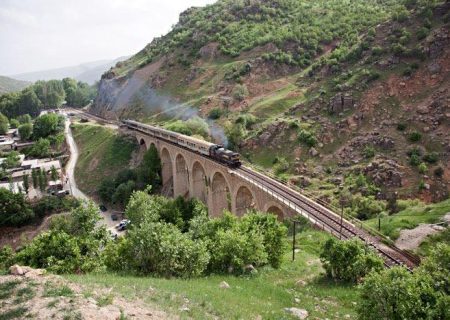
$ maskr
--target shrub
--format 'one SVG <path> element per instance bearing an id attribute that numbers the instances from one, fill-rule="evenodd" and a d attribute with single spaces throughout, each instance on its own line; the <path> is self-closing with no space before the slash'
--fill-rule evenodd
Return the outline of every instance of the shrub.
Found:
<path id="1" fill-rule="evenodd" d="M 419 172 L 422 174 L 427 173 L 425 172 L 429 169 L 428 168 L 425 163 L 422 162 L 418 167 Z"/>
<path id="2" fill-rule="evenodd" d="M 326 271 L 327 276 L 337 280 L 351 282 L 356 282 L 371 272 L 383 269 L 383 260 L 373 251 L 362 242 L 358 240 L 350 240 L 342 241 L 332 238 L 327 241 L 323 246 L 320 258 Z"/>
<path id="3" fill-rule="evenodd" d="M 420 141 L 422 137 L 421 133 L 417 131 L 414 131 L 409 134 L 409 140 L 412 142 L 416 142 Z"/>
<path id="4" fill-rule="evenodd" d="M 0 270 L 5 270 L 9 268 L 10 266 L 14 264 L 15 256 L 15 254 L 13 250 L 9 245 L 4 245 L 0 250 Z"/>
<path id="5" fill-rule="evenodd" d="M 422 40 L 426 38 L 428 36 L 429 32 L 430 32 L 428 28 L 424 27 L 423 27 L 419 29 L 416 34 L 418 40 Z"/>
<path id="6" fill-rule="evenodd" d="M 276 216 L 272 214 L 258 212 L 254 211 L 245 215 L 242 219 L 242 228 L 247 232 L 253 230 L 262 233 L 264 249 L 268 256 L 268 261 L 272 267 L 277 268 L 281 265 L 282 257 L 284 252 L 285 246 L 284 238 L 287 231 L 285 226 L 277 220 Z"/>
<path id="7" fill-rule="evenodd" d="M 14 193 L 9 190 L 0 187 L 0 226 L 20 226 L 25 224 L 31 221 L 34 217 L 34 213 L 31 209 L 29 205 L 26 201 L 23 194 L 19 193 Z"/>
<path id="8" fill-rule="evenodd" d="M 215 120 L 220 118 L 221 117 L 223 113 L 222 109 L 218 108 L 213 108 L 215 109 L 211 109 L 208 115 L 208 118 Z"/>
<path id="9" fill-rule="evenodd" d="M 0 135 L 5 135 L 7 132 L 9 128 L 9 122 L 7 117 L 1 113 L 0 114 Z"/>
<path id="10" fill-rule="evenodd" d="M 18 127 L 18 131 L 21 139 L 23 140 L 27 140 L 31 138 L 33 127 L 31 123 L 27 123 L 23 124 Z"/>
<path id="11" fill-rule="evenodd" d="M 201 275 L 206 268 L 210 258 L 205 243 L 199 240 L 194 242 L 187 234 L 183 234 L 177 227 L 171 224 L 165 223 L 144 222 L 137 228 L 132 228 L 127 236 L 128 248 L 133 258 L 130 262 L 133 268 L 143 274 L 155 274 L 165 276 L 193 277 Z"/>
<path id="12" fill-rule="evenodd" d="M 233 88 L 232 93 L 233 98 L 237 100 L 237 101 L 241 101 L 245 99 L 245 97 L 249 95 L 247 87 L 243 84 L 238 84 Z"/>
<path id="13" fill-rule="evenodd" d="M 397 130 L 400 131 L 404 131 L 407 127 L 408 126 L 404 123 L 398 123 L 397 126 Z"/>
<path id="14" fill-rule="evenodd" d="M 15 129 L 19 127 L 20 124 L 18 120 L 14 119 L 10 119 L 9 123 L 11 128 Z"/>
<path id="15" fill-rule="evenodd" d="M 409 161 L 410 165 L 414 166 L 418 166 L 421 162 L 420 157 L 418 155 L 414 154 L 413 153 L 410 157 Z"/>
<path id="16" fill-rule="evenodd" d="M 365 158 L 369 159 L 374 157 L 375 155 L 375 148 L 374 150 L 373 146 L 365 146 L 364 151 L 363 149 L 363 154 Z"/>
<path id="17" fill-rule="evenodd" d="M 375 56 L 380 56 L 384 53 L 384 49 L 383 48 L 379 46 L 376 46 L 372 48 L 372 55 Z"/>
<path id="18" fill-rule="evenodd" d="M 44 138 L 40 138 L 31 148 L 27 155 L 29 155 L 33 157 L 44 158 L 49 156 L 50 154 L 50 142 L 49 140 Z"/>
<path id="19" fill-rule="evenodd" d="M 275 174 L 278 175 L 285 172 L 289 169 L 289 165 L 288 161 L 284 158 L 277 158 L 277 160 L 273 168 Z"/>
<path id="20" fill-rule="evenodd" d="M 33 135 L 34 139 L 45 138 L 51 135 L 55 135 L 62 132 L 64 129 L 64 117 L 53 113 L 48 113 L 37 118 L 34 123 L 33 128 Z"/>
<path id="21" fill-rule="evenodd" d="M 242 124 L 246 129 L 250 129 L 252 125 L 254 125 L 258 120 L 258 118 L 253 115 L 249 114 L 242 114 L 236 119 L 235 123 L 238 124 Z"/>
<path id="22" fill-rule="evenodd" d="M 438 153 L 434 152 L 433 152 L 426 154 L 423 158 L 423 160 L 431 164 L 437 163 L 438 159 L 439 161 L 439 157 Z"/>
<path id="23" fill-rule="evenodd" d="M 312 147 L 316 145 L 317 143 L 317 141 L 314 135 L 314 134 L 309 131 L 302 129 L 304 130 L 301 130 L 298 137 L 300 142 L 304 143 L 305 144 L 310 147 Z"/>

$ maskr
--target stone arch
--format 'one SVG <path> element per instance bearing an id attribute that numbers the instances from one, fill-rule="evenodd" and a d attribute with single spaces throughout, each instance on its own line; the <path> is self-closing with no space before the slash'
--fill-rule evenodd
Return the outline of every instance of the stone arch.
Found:
<path id="1" fill-rule="evenodd" d="M 162 194 L 169 196 L 173 196 L 174 195 L 173 184 L 173 168 L 172 161 L 170 153 L 167 148 L 163 148 L 162 147 L 160 156 L 161 160 L 161 174 L 163 187 Z"/>
<path id="2" fill-rule="evenodd" d="M 195 161 L 192 167 L 192 190 L 191 195 L 204 203 L 208 202 L 207 201 L 207 187 L 206 172 L 203 166 L 197 161 Z"/>
<path id="3" fill-rule="evenodd" d="M 240 185 L 237 189 L 235 197 L 234 196 L 235 202 L 235 207 L 236 215 L 241 216 L 245 214 L 249 209 L 256 208 L 256 199 L 252 191 L 248 187 L 244 185 Z"/>
<path id="4" fill-rule="evenodd" d="M 222 211 L 226 209 L 231 211 L 231 196 L 229 184 L 224 175 L 220 171 L 216 171 L 212 176 L 211 180 L 211 209 L 210 207 L 211 216 L 216 217 L 220 216 L 224 212 Z"/>
<path id="5" fill-rule="evenodd" d="M 178 153 L 175 158 L 175 169 L 176 169 L 175 173 L 174 190 L 175 196 L 189 197 L 189 177 L 188 166 L 185 157 L 180 153 Z"/>
<path id="6" fill-rule="evenodd" d="M 269 202 L 265 207 L 264 212 L 269 213 L 271 213 L 277 216 L 278 218 L 278 220 L 282 221 L 283 220 L 285 215 L 284 211 L 280 206 L 273 202 Z"/>
<path id="7" fill-rule="evenodd" d="M 147 144 L 144 138 L 140 138 L 139 141 L 140 148 L 145 148 L 146 151 L 147 149 Z"/>

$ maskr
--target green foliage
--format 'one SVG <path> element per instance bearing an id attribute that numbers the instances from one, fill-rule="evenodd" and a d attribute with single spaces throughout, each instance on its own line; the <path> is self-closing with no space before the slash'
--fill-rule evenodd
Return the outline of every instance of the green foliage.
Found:
<path id="1" fill-rule="evenodd" d="M 22 140 L 28 140 L 31 138 L 33 129 L 33 125 L 30 123 L 24 123 L 18 127 L 18 131 L 20 136 Z"/>
<path id="2" fill-rule="evenodd" d="M 20 124 L 18 120 L 14 119 L 10 119 L 9 123 L 11 128 L 15 129 L 16 127 L 17 129 Z"/>
<path id="3" fill-rule="evenodd" d="M 15 194 L 8 190 L 0 187 L 0 226 L 20 226 L 25 224 L 34 218 L 34 214 L 29 205 L 26 201 L 23 194 L 19 193 Z"/>
<path id="4" fill-rule="evenodd" d="M 22 114 L 24 115 L 20 115 L 17 117 L 17 121 L 18 120 L 20 124 L 24 124 L 31 123 L 32 119 L 30 115 L 28 114 Z"/>
<path id="5" fill-rule="evenodd" d="M 36 216 L 40 218 L 44 217 L 46 215 L 53 213 L 65 212 L 69 212 L 70 210 L 78 207 L 80 203 L 77 199 L 69 196 L 61 198 L 56 196 L 46 196 L 42 198 L 37 202 L 33 206 L 33 210 Z"/>
<path id="6" fill-rule="evenodd" d="M 351 206 L 351 211 L 358 219 L 362 220 L 366 220 L 378 215 L 386 209 L 386 203 L 380 200 L 376 200 L 374 196 L 364 196 L 356 195 L 352 197 Z"/>
<path id="7" fill-rule="evenodd" d="M 428 35 L 430 31 L 429 29 L 425 27 L 422 27 L 417 31 L 416 36 L 418 40 L 422 40 L 426 38 Z"/>
<path id="8" fill-rule="evenodd" d="M 241 124 L 247 129 L 251 129 L 251 128 L 254 124 L 258 122 L 258 118 L 255 116 L 251 114 L 242 114 L 236 119 L 235 123 L 240 124 Z"/>
<path id="9" fill-rule="evenodd" d="M 375 150 L 373 146 L 370 146 L 368 145 L 364 147 L 363 154 L 365 158 L 370 159 L 374 157 L 375 155 Z"/>
<path id="10" fill-rule="evenodd" d="M 358 310 L 359 319 L 363 320 L 386 319 L 448 319 L 450 315 L 448 307 L 449 298 L 450 254 L 450 246 L 441 244 L 436 247 L 431 254 L 414 273 L 409 273 L 405 268 L 397 267 L 386 269 L 381 272 L 375 272 L 366 277 L 360 289 L 362 301 L 358 306 Z"/>
<path id="11" fill-rule="evenodd" d="M 422 137 L 421 133 L 417 131 L 414 131 L 410 133 L 408 137 L 411 142 L 416 142 L 420 141 Z"/>
<path id="12" fill-rule="evenodd" d="M 398 123 L 397 126 L 397 130 L 400 131 L 404 131 L 407 127 L 408 126 L 404 123 Z"/>
<path id="13" fill-rule="evenodd" d="M 8 245 L 4 245 L 0 250 L 0 270 L 5 270 L 9 268 L 10 266 L 14 264 L 15 255 L 13 249 Z"/>
<path id="14" fill-rule="evenodd" d="M 222 109 L 218 108 L 215 108 L 211 109 L 208 115 L 208 118 L 214 120 L 219 119 L 223 114 L 223 113 Z"/>
<path id="15" fill-rule="evenodd" d="M 422 162 L 418 167 L 418 169 L 421 174 L 425 174 L 428 169 L 427 165 L 426 164 Z"/>
<path id="16" fill-rule="evenodd" d="M 96 92 L 95 87 L 91 87 L 86 83 L 78 82 L 74 79 L 68 78 L 64 78 L 62 81 L 65 93 L 66 93 L 66 99 L 67 105 L 74 107 L 83 107 L 87 105 L 90 101 L 95 98 Z"/>
<path id="17" fill-rule="evenodd" d="M 197 116 L 195 116 L 185 121 L 181 120 L 177 120 L 168 124 L 164 127 L 168 130 L 177 132 L 188 136 L 197 135 L 201 136 L 206 139 L 209 135 L 209 129 L 208 125 L 205 120 Z"/>
<path id="18" fill-rule="evenodd" d="M 314 134 L 311 132 L 305 129 L 301 129 L 299 133 L 298 138 L 301 143 L 303 143 L 309 147 L 314 147 L 317 143 L 317 141 Z"/>
<path id="19" fill-rule="evenodd" d="M 241 123 L 237 123 L 226 127 L 226 133 L 228 140 L 229 145 L 228 147 L 232 149 L 236 149 L 240 146 L 239 145 L 244 139 L 247 133 L 245 129 L 245 126 Z"/>
<path id="20" fill-rule="evenodd" d="M 0 135 L 5 135 L 7 132 L 9 128 L 9 122 L 7 117 L 1 113 L 0 114 Z"/>
<path id="21" fill-rule="evenodd" d="M 7 155 L 4 160 L 1 164 L 0 167 L 4 169 L 7 169 L 14 168 L 20 165 L 20 160 L 19 153 L 16 151 L 10 151 Z"/>
<path id="22" fill-rule="evenodd" d="M 439 158 L 439 157 L 438 153 L 435 152 L 431 152 L 423 156 L 423 160 L 427 162 L 428 163 L 433 164 L 438 162 Z"/>
<path id="23" fill-rule="evenodd" d="M 200 275 L 205 269 L 209 261 L 209 256 L 205 243 L 201 241 L 193 241 L 187 234 L 183 234 L 175 225 L 165 223 L 144 222 L 137 227 L 132 228 L 127 235 L 127 240 L 121 244 L 124 245 L 128 244 L 127 252 L 128 256 L 118 258 L 123 259 L 129 256 L 129 264 L 128 268 L 135 270 L 143 274 L 155 274 L 165 276 L 194 277 Z M 113 267 L 117 264 L 113 262 L 109 267 Z"/>
<path id="24" fill-rule="evenodd" d="M 48 157 L 50 154 L 50 141 L 47 139 L 43 138 L 39 138 L 31 148 L 28 152 L 28 155 L 33 157 L 42 158 Z"/>
<path id="25" fill-rule="evenodd" d="M 104 261 L 101 258 L 101 249 L 108 243 L 108 235 L 104 227 L 95 227 L 100 218 L 96 206 L 91 202 L 86 205 L 74 209 L 69 216 L 58 216 L 52 223 L 50 231 L 43 233 L 38 236 L 27 246 L 17 253 L 16 258 L 19 263 L 39 268 L 46 268 L 52 272 L 61 273 L 87 272 L 101 270 Z"/>
<path id="26" fill-rule="evenodd" d="M 352 282 L 354 283 L 367 275 L 371 272 L 383 269 L 383 260 L 373 251 L 362 242 L 359 240 L 351 240 L 341 241 L 333 238 L 330 239 L 324 244 L 320 258 L 326 271 L 328 276 L 336 280 Z"/>
<path id="27" fill-rule="evenodd" d="M 112 195 L 111 199 L 112 203 L 122 205 L 120 206 L 125 206 L 127 203 L 129 198 L 133 192 L 136 188 L 136 185 L 134 181 L 130 180 L 128 181 L 120 184 L 116 187 L 114 192 Z"/>
<path id="28" fill-rule="evenodd" d="M 281 174 L 285 172 L 289 169 L 289 165 L 288 161 L 284 158 L 279 158 L 277 157 L 274 165 L 273 168 L 274 173 L 277 175 Z"/>
<path id="29" fill-rule="evenodd" d="M 233 89 L 232 91 L 232 95 L 235 100 L 239 101 L 243 101 L 245 98 L 249 93 L 247 87 L 243 84 L 236 84 Z"/>
<path id="30" fill-rule="evenodd" d="M 33 130 L 33 135 L 34 139 L 45 138 L 49 137 L 51 135 L 55 135 L 62 132 L 64 129 L 64 117 L 54 113 L 48 113 L 37 118 L 34 123 Z"/>

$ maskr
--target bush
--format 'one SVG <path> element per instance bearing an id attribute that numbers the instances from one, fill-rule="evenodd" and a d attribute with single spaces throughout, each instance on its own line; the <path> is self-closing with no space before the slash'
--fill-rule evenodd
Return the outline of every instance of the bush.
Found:
<path id="1" fill-rule="evenodd" d="M 14 264 L 15 256 L 15 254 L 13 250 L 9 245 L 4 245 L 0 250 L 0 271 L 3 270 L 7 270 L 10 266 Z"/>
<path id="2" fill-rule="evenodd" d="M 222 115 L 223 113 L 222 109 L 218 108 L 213 108 L 215 109 L 211 109 L 208 115 L 208 119 L 209 118 L 213 120 L 219 119 Z"/>
<path id="3" fill-rule="evenodd" d="M 235 123 L 238 124 L 242 124 L 246 129 L 250 129 L 258 120 L 258 118 L 251 114 L 242 114 L 236 119 Z"/>
<path id="4" fill-rule="evenodd" d="M 444 169 L 441 167 L 437 167 L 434 171 L 434 175 L 438 177 L 442 177 L 444 173 Z"/>
<path id="5" fill-rule="evenodd" d="M 0 135 L 5 135 L 7 132 L 9 128 L 9 122 L 7 117 L 1 113 L 0 114 Z"/>
<path id="6" fill-rule="evenodd" d="M 40 158 L 44 158 L 50 156 L 50 142 L 49 140 L 44 138 L 40 138 L 31 148 L 28 153 L 29 156 Z"/>
<path id="7" fill-rule="evenodd" d="M 9 123 L 11 128 L 15 129 L 19 127 L 20 124 L 18 120 L 14 119 L 10 119 Z"/>
<path id="8" fill-rule="evenodd" d="M 245 99 L 245 97 L 249 95 L 247 88 L 244 84 L 238 84 L 233 88 L 232 93 L 233 98 L 237 100 L 237 101 L 241 101 Z"/>
<path id="9" fill-rule="evenodd" d="M 398 123 L 397 126 L 397 130 L 400 131 L 404 131 L 407 127 L 408 126 L 404 123 Z"/>
<path id="10" fill-rule="evenodd" d="M 31 137 L 33 129 L 33 127 L 31 123 L 26 123 L 24 124 L 23 124 L 18 127 L 18 131 L 21 139 L 24 140 L 29 140 Z"/>
<path id="11" fill-rule="evenodd" d="M 298 137 L 300 142 L 301 142 L 310 147 L 314 147 L 317 143 L 317 141 L 314 135 L 314 134 L 309 131 L 305 130 L 301 130 Z"/>
<path id="12" fill-rule="evenodd" d="M 366 320 L 385 319 L 450 319 L 450 313 L 448 305 L 450 301 L 449 295 L 450 291 L 450 245 L 439 244 L 413 273 L 408 272 L 404 267 L 396 267 L 373 273 L 366 277 L 360 289 L 361 302 L 357 305 L 358 319 Z"/>
<path id="13" fill-rule="evenodd" d="M 274 166 L 273 167 L 274 173 L 277 175 L 281 174 L 285 172 L 289 169 L 289 165 L 288 161 L 284 158 L 279 158 L 275 159 L 277 160 Z"/>
<path id="14" fill-rule="evenodd" d="M 422 159 L 428 163 L 432 164 L 437 163 L 438 159 L 439 161 L 439 157 L 438 153 L 434 152 L 433 152 L 426 154 Z"/>
<path id="15" fill-rule="evenodd" d="M 206 268 L 210 258 L 205 243 L 199 240 L 194 242 L 187 234 L 183 234 L 177 227 L 171 224 L 165 223 L 144 222 L 138 227 L 132 228 L 127 235 L 127 240 L 122 245 L 128 244 L 127 250 L 132 258 L 129 262 L 131 268 L 143 274 L 155 274 L 163 276 L 195 277 L 201 275 Z M 123 251 L 125 248 L 117 248 Z M 113 269 L 118 266 L 112 265 Z"/>
<path id="16" fill-rule="evenodd" d="M 425 163 L 422 162 L 418 167 L 418 169 L 421 174 L 425 174 L 428 169 L 428 168 Z"/>
<path id="17" fill-rule="evenodd" d="M 374 157 L 375 155 L 375 148 L 374 150 L 373 146 L 365 146 L 364 151 L 363 149 L 363 154 L 365 158 L 369 159 Z"/>
<path id="18" fill-rule="evenodd" d="M 378 255 L 362 242 L 359 240 L 350 240 L 342 241 L 332 238 L 327 241 L 323 246 L 320 258 L 326 271 L 328 277 L 341 281 L 356 282 L 371 272 L 381 270 L 383 269 L 383 261 Z"/>
<path id="19" fill-rule="evenodd" d="M 409 140 L 412 142 L 416 142 L 420 141 L 422 137 L 421 133 L 417 131 L 414 131 L 409 134 Z"/>
<path id="20" fill-rule="evenodd" d="M 283 255 L 285 247 L 284 237 L 286 236 L 287 229 L 283 224 L 278 221 L 276 216 L 272 214 L 258 212 L 254 211 L 245 215 L 242 219 L 242 228 L 247 232 L 253 230 L 262 234 L 264 249 L 268 256 L 267 257 L 269 263 L 272 267 L 277 268 L 281 265 Z"/>
<path id="21" fill-rule="evenodd" d="M 25 224 L 31 221 L 34 217 L 34 213 L 31 209 L 29 205 L 26 201 L 23 194 L 19 193 L 14 193 L 9 190 L 0 187 L 0 226 L 20 226 Z"/>
<path id="22" fill-rule="evenodd" d="M 33 135 L 34 139 L 45 138 L 51 135 L 55 135 L 64 131 L 64 117 L 53 113 L 48 113 L 37 118 L 34 123 L 33 128 Z"/>
<path id="23" fill-rule="evenodd" d="M 424 27 L 423 27 L 419 29 L 416 34 L 418 40 L 422 40 L 426 38 L 428 35 L 430 31 L 428 28 Z"/>

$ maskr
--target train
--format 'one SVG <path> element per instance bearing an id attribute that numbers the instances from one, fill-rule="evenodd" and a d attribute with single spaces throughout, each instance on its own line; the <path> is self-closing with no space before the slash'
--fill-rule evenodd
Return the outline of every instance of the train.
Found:
<path id="1" fill-rule="evenodd" d="M 201 154 L 213 159 L 232 168 L 237 168 L 241 166 L 240 154 L 236 152 L 227 149 L 222 145 L 212 143 L 161 128 L 142 123 L 132 120 L 126 119 L 128 120 L 122 120 L 122 125 L 123 125 L 131 129 L 137 130 L 151 136 L 153 136 L 171 143 Z"/>

